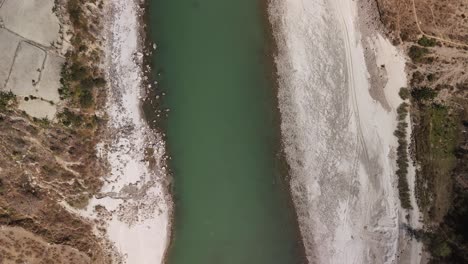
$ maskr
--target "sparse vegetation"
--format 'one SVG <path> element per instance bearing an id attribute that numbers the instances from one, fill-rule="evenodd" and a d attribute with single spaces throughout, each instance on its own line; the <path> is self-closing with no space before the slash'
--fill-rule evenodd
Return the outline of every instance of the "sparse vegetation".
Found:
<path id="1" fill-rule="evenodd" d="M 50 120 L 46 118 L 39 118 L 41 119 L 33 117 L 33 121 L 38 124 L 42 127 L 44 128 L 49 127 L 50 124 Z"/>
<path id="2" fill-rule="evenodd" d="M 93 96 L 90 90 L 84 90 L 80 92 L 79 100 L 81 107 L 86 108 L 88 108 L 92 106 L 93 104 Z"/>
<path id="3" fill-rule="evenodd" d="M 87 24 L 86 24 L 83 12 L 82 7 L 84 4 L 82 0 L 70 0 L 66 2 L 68 3 L 67 4 L 66 8 L 70 17 L 70 19 L 74 27 L 85 31 L 87 30 Z"/>
<path id="4" fill-rule="evenodd" d="M 61 73 L 61 87 L 59 91 L 61 99 L 71 99 L 72 103 L 83 108 L 91 108 L 95 105 L 96 88 L 100 88 L 104 87 L 106 83 L 100 71 L 96 69 L 95 63 L 99 60 L 99 52 L 88 47 L 88 43 L 95 42 L 95 37 L 89 31 L 89 27 L 88 22 L 93 21 L 91 18 L 87 19 L 87 16 L 83 9 L 84 4 L 84 0 L 71 0 L 67 2 L 66 8 L 69 14 L 75 33 L 71 41 L 74 49 L 66 55 L 67 61 L 64 66 Z"/>
<path id="5" fill-rule="evenodd" d="M 29 244 L 18 244 L 17 249 L 21 254 L 14 260 L 5 253 L 6 242 L 14 241 L 4 229 L 0 234 L 0 261 L 20 263 L 41 261 L 45 263 L 62 262 L 59 254 L 53 248 L 55 244 L 59 244 L 58 250 L 63 251 L 65 245 L 71 246 L 71 251 L 62 255 L 73 263 L 83 263 L 75 260 L 86 259 L 85 263 L 102 263 L 98 260 L 107 259 L 96 237 L 93 233 L 91 224 L 79 217 L 68 212 L 60 205 L 58 201 L 73 201 L 74 206 L 83 207 L 91 196 L 100 190 L 102 184 L 100 176 L 104 174 L 104 165 L 95 157 L 95 147 L 97 140 L 98 119 L 95 114 L 96 100 L 103 98 L 100 94 L 105 83 L 103 72 L 99 67 L 101 53 L 99 39 L 99 19 L 102 14 L 94 5 L 96 1 L 81 0 L 55 1 L 53 8 L 61 23 L 60 32 L 65 35 L 52 44 L 60 46 L 60 41 L 68 41 L 70 34 L 73 35 L 71 42 L 72 46 L 61 71 L 59 93 L 61 100 L 57 117 L 58 122 L 52 122 L 47 119 L 34 118 L 16 108 L 16 99 L 12 92 L 0 92 L 0 189 L 0 225 L 23 229 L 28 232 Z M 52 104 L 55 103 L 39 96 L 33 92 L 36 96 L 28 94 L 17 98 L 22 101 L 40 100 Z M 45 239 L 44 243 L 39 243 L 30 236 L 38 234 L 38 238 Z M 67 10 L 73 25 L 62 25 L 67 23 Z M 27 256 L 35 254 L 30 262 Z M 40 247 L 48 249 L 36 251 Z M 72 261 L 72 253 L 77 256 Z"/>
<path id="6" fill-rule="evenodd" d="M 0 111 L 3 111 L 7 110 L 7 109 L 15 99 L 16 98 L 14 94 L 11 91 L 7 92 L 0 91 Z"/>
<path id="7" fill-rule="evenodd" d="M 57 117 L 63 125 L 67 126 L 68 127 L 80 127 L 83 121 L 83 117 L 82 116 L 71 111 L 67 108 L 65 108 L 62 112 L 57 115 Z"/>
<path id="8" fill-rule="evenodd" d="M 441 197 L 437 197 L 436 193 L 440 193 L 435 188 L 444 189 L 446 192 L 451 190 L 451 185 L 452 181 L 450 176 L 455 164 L 455 158 L 454 154 L 457 138 L 457 131 L 454 117 L 450 115 L 449 107 L 430 102 L 430 104 L 420 105 L 420 119 L 418 131 L 416 135 L 416 155 L 421 165 L 421 169 L 417 174 L 417 184 L 416 195 L 418 199 L 418 203 L 422 210 L 430 217 L 436 217 L 439 219 L 444 215 L 447 208 L 447 201 L 442 201 Z"/>

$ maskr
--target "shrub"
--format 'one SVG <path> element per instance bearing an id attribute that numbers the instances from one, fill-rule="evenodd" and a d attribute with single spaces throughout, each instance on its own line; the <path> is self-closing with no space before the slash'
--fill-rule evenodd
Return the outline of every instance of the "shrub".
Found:
<path id="1" fill-rule="evenodd" d="M 75 113 L 71 111 L 67 108 L 65 108 L 62 112 L 57 115 L 58 118 L 63 125 L 70 127 L 70 126 L 79 127 L 83 121 L 83 120 L 82 116 Z"/>
<path id="2" fill-rule="evenodd" d="M 423 37 L 419 39 L 417 43 L 422 46 L 425 47 L 432 47 L 436 45 L 436 40 L 432 38 L 428 38 L 425 36 L 423 36 Z"/>
<path id="3" fill-rule="evenodd" d="M 2 177 L 1 179 L 0 177 L 0 194 L 1 196 L 4 192 L 5 187 L 3 181 Z"/>
<path id="4" fill-rule="evenodd" d="M 403 102 L 397 109 L 398 119 L 400 120 L 404 120 L 406 118 L 408 111 L 407 109 L 408 105 L 408 104 Z"/>
<path id="5" fill-rule="evenodd" d="M 408 146 L 407 140 L 406 140 L 408 124 L 404 121 L 408 114 L 408 109 L 407 111 L 408 103 L 402 103 L 397 109 L 398 118 L 399 122 L 398 123 L 397 128 L 394 133 L 398 140 L 397 155 L 397 161 L 396 161 L 398 169 L 397 168 L 396 174 L 398 178 L 398 188 L 400 201 L 402 208 L 407 209 L 412 209 L 410 198 L 409 191 L 409 186 L 407 180 L 408 167 L 408 163 L 409 163 L 407 150 Z"/>
<path id="6" fill-rule="evenodd" d="M 411 95 L 414 100 L 421 102 L 421 101 L 430 100 L 434 99 L 437 95 L 437 92 L 434 90 L 427 87 L 419 87 L 417 88 L 413 88 L 411 92 Z"/>
<path id="7" fill-rule="evenodd" d="M 79 99 L 81 107 L 86 108 L 90 108 L 88 107 L 92 106 L 94 99 L 93 101 L 93 96 L 91 92 L 92 91 L 86 90 L 82 90 L 81 94 Z"/>
<path id="8" fill-rule="evenodd" d="M 80 81 L 80 83 L 82 90 L 88 90 L 86 91 L 92 90 L 94 86 L 94 82 L 93 78 L 89 77 L 87 78 L 86 78 Z"/>
<path id="9" fill-rule="evenodd" d="M 83 23 L 83 12 L 81 8 L 82 2 L 81 4 L 79 0 L 69 0 L 66 7 L 70 17 L 70 19 L 73 24 L 73 25 L 78 27 L 82 25 Z"/>
<path id="10" fill-rule="evenodd" d="M 100 88 L 105 86 L 106 84 L 106 80 L 104 78 L 100 77 L 93 79 L 94 84 L 95 86 Z"/>
<path id="11" fill-rule="evenodd" d="M 432 73 L 431 73 L 427 75 L 427 79 L 429 82 L 433 82 L 435 79 L 435 75 Z"/>
<path id="12" fill-rule="evenodd" d="M 87 51 L 88 47 L 87 49 L 87 46 L 83 45 L 79 45 L 78 52 L 83 52 Z"/>
<path id="13" fill-rule="evenodd" d="M 16 97 L 11 91 L 7 92 L 0 91 L 0 111 L 2 111 L 6 110 L 13 100 L 15 100 Z"/>
<path id="14" fill-rule="evenodd" d="M 411 58 L 413 62 L 421 62 L 425 55 L 427 55 L 429 52 L 430 51 L 426 48 L 413 45 L 413 46 L 410 47 L 408 54 L 410 58 Z"/>
<path id="15" fill-rule="evenodd" d="M 452 250 L 450 246 L 445 239 L 443 234 L 439 233 L 433 233 L 429 234 L 429 241 L 427 241 L 429 244 L 429 248 L 432 256 L 438 258 L 444 258 L 448 257 L 452 254 Z"/>
<path id="16" fill-rule="evenodd" d="M 401 89 L 400 87 L 399 95 L 403 100 L 407 100 L 409 98 L 410 94 L 410 93 L 409 89 L 408 89 L 404 87 L 402 87 Z"/>
<path id="17" fill-rule="evenodd" d="M 77 62 L 76 62 L 72 64 L 70 68 L 70 76 L 71 80 L 76 81 L 80 81 L 88 77 L 89 73 L 87 68 L 84 66 Z"/>

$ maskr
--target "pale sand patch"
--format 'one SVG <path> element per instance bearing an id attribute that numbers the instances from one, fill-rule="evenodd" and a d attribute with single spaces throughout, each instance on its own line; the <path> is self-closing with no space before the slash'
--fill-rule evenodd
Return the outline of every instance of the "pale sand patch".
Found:
<path id="1" fill-rule="evenodd" d="M 16 35 L 3 28 L 0 28 L 0 89 L 3 89 L 5 85 L 11 69 L 14 59 L 16 50 L 18 46 L 21 39 Z"/>
<path id="2" fill-rule="evenodd" d="M 25 38 L 29 39 L 42 45 L 48 47 L 59 37 L 59 20 L 52 11 L 54 4 L 54 0 L 5 0 L 0 9 L 0 17 L 3 21 L 5 27 L 11 30 Z"/>
<path id="3" fill-rule="evenodd" d="M 43 50 L 24 41 L 22 41 L 19 45 L 15 59 L 5 90 L 11 91 L 18 96 L 29 96 L 37 93 L 37 88 L 35 84 L 39 80 L 44 61 L 46 57 L 46 52 Z"/>
<path id="4" fill-rule="evenodd" d="M 44 70 L 42 70 L 40 81 L 37 87 L 37 94 L 36 96 L 52 102 L 56 103 L 60 101 L 60 96 L 57 89 L 61 86 L 60 82 L 61 68 L 65 61 L 65 59 L 53 53 L 49 52 L 46 59 L 44 66 Z"/>
<path id="5" fill-rule="evenodd" d="M 57 107 L 49 102 L 38 99 L 26 101 L 22 97 L 18 97 L 18 109 L 25 111 L 27 114 L 33 117 L 41 119 L 43 118 L 47 118 L 49 120 L 53 120 L 57 111 Z"/>

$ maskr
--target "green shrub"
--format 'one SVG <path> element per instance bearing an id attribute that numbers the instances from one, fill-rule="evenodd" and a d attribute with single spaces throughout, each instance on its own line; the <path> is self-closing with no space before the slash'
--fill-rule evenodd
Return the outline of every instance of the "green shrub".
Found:
<path id="1" fill-rule="evenodd" d="M 72 64 L 70 68 L 70 77 L 72 81 L 80 81 L 88 77 L 89 73 L 88 70 L 85 66 L 78 62 L 76 62 Z"/>
<path id="2" fill-rule="evenodd" d="M 410 47 L 408 54 L 410 58 L 411 58 L 413 62 L 422 62 L 422 60 L 429 52 L 430 51 L 426 48 L 413 45 L 413 46 Z"/>
<path id="3" fill-rule="evenodd" d="M 432 47 L 436 45 L 436 40 L 432 38 L 428 38 L 425 36 L 424 36 L 418 40 L 418 44 L 424 47 Z"/>
<path id="4" fill-rule="evenodd" d="M 58 90 L 59 95 L 61 100 L 63 100 L 69 98 L 71 95 L 70 87 L 70 83 L 67 81 L 62 77 L 60 80 L 61 85 L 59 89 Z"/>
<path id="5" fill-rule="evenodd" d="M 439 233 L 434 233 L 430 234 L 429 246 L 430 250 L 432 256 L 438 258 L 444 258 L 448 257 L 452 254 L 452 250 L 450 246 L 447 242 L 443 235 Z"/>
<path id="6" fill-rule="evenodd" d="M 106 80 L 104 78 L 100 77 L 96 78 L 94 78 L 93 81 L 94 85 L 99 88 L 104 87 L 106 84 Z"/>
<path id="7" fill-rule="evenodd" d="M 432 73 L 431 73 L 427 75 L 427 79 L 429 82 L 433 82 L 435 79 L 435 75 Z"/>
<path id="8" fill-rule="evenodd" d="M 71 111 L 67 108 L 65 108 L 62 112 L 57 115 L 58 118 L 62 124 L 68 127 L 72 126 L 74 127 L 78 127 L 82 125 L 83 120 L 82 116 Z"/>
<path id="9" fill-rule="evenodd" d="M 410 94 L 410 92 L 408 88 L 402 87 L 401 89 L 400 87 L 399 95 L 403 100 L 407 100 L 409 98 Z"/>
<path id="10" fill-rule="evenodd" d="M 73 25 L 78 27 L 82 25 L 83 23 L 83 12 L 81 8 L 81 5 L 84 5 L 78 0 L 69 0 L 66 7 L 70 17 L 70 19 Z"/>
<path id="11" fill-rule="evenodd" d="M 420 87 L 416 88 L 413 88 L 411 92 L 411 95 L 413 99 L 420 102 L 423 101 L 430 100 L 434 99 L 437 95 L 437 92 L 434 90 L 430 88 L 426 87 Z"/>
<path id="12" fill-rule="evenodd" d="M 400 120 L 404 120 L 406 118 L 408 111 L 407 106 L 408 108 L 408 104 L 404 102 L 397 108 L 398 119 Z"/>
<path id="13" fill-rule="evenodd" d="M 0 91 L 0 111 L 5 111 L 11 103 L 16 97 L 11 91 L 7 92 Z"/>
<path id="14" fill-rule="evenodd" d="M 93 104 L 93 96 L 91 91 L 89 90 L 82 90 L 81 94 L 79 99 L 81 107 L 86 108 L 88 108 L 92 106 Z"/>
<path id="15" fill-rule="evenodd" d="M 0 178 L 0 194 L 1 196 L 4 192 L 5 187 L 3 181 L 4 180 Z"/>
<path id="16" fill-rule="evenodd" d="M 86 90 L 88 91 L 92 90 L 95 85 L 94 82 L 93 78 L 89 77 L 88 78 L 82 79 L 80 82 L 80 83 L 82 90 Z"/>
<path id="17" fill-rule="evenodd" d="M 79 45 L 78 52 L 83 52 L 87 51 L 88 47 L 85 45 Z"/>
<path id="18" fill-rule="evenodd" d="M 407 179 L 408 167 L 409 160 L 407 151 L 408 145 L 406 138 L 407 134 L 407 130 L 408 124 L 404 121 L 408 114 L 408 103 L 402 103 L 397 109 L 398 118 L 399 122 L 398 123 L 397 128 L 394 133 L 398 140 L 397 155 L 397 159 L 396 161 L 398 169 L 397 168 L 396 174 L 398 178 L 398 188 L 400 201 L 402 208 L 407 209 L 412 209 L 409 192 L 409 187 Z"/>

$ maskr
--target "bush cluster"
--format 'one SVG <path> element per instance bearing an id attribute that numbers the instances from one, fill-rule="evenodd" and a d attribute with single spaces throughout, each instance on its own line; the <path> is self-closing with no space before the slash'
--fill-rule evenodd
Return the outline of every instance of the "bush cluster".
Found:
<path id="1" fill-rule="evenodd" d="M 402 87 L 401 89 L 400 87 L 399 95 L 401 98 L 401 99 L 405 100 L 409 98 L 410 96 L 410 92 L 408 88 Z"/>
<path id="2" fill-rule="evenodd" d="M 436 44 L 437 43 L 435 39 L 431 38 L 426 38 L 428 37 L 424 36 L 418 40 L 418 44 L 424 47 L 434 47 Z"/>
<path id="3" fill-rule="evenodd" d="M 397 109 L 398 119 L 398 123 L 397 128 L 394 133 L 398 140 L 397 157 L 397 169 L 396 174 L 398 178 L 398 185 L 399 195 L 401 206 L 405 209 L 412 209 L 410 198 L 408 181 L 407 180 L 408 166 L 409 162 L 407 148 L 408 150 L 407 133 L 407 129 L 408 125 L 405 120 L 408 114 L 408 104 L 404 102 Z"/>
<path id="4" fill-rule="evenodd" d="M 102 75 L 93 65 L 96 59 L 93 54 L 93 51 L 90 51 L 91 55 L 87 54 L 88 50 L 88 43 L 96 40 L 90 33 L 88 26 L 89 20 L 83 9 L 85 2 L 84 0 L 68 0 L 66 7 L 70 16 L 70 20 L 73 26 L 75 34 L 71 41 L 75 49 L 67 54 L 67 60 L 62 69 L 60 82 L 61 86 L 59 92 L 61 99 L 71 98 L 73 103 L 83 108 L 89 108 L 94 106 L 94 100 L 95 88 L 99 88 L 105 86 L 106 82 Z"/>
<path id="5" fill-rule="evenodd" d="M 410 58 L 411 58 L 413 62 L 422 62 L 424 57 L 429 53 L 429 50 L 427 48 L 423 47 L 415 46 L 417 45 L 412 45 L 409 50 L 408 54 Z"/>
<path id="6" fill-rule="evenodd" d="M 411 94 L 412 97 L 415 101 L 420 102 L 434 99 L 437 95 L 438 93 L 434 90 L 430 88 L 426 87 L 416 87 L 412 89 Z"/>
<path id="7" fill-rule="evenodd" d="M 7 109 L 11 102 L 13 100 L 16 98 L 14 94 L 11 91 L 7 92 L 0 91 L 0 111 L 4 111 Z"/>
<path id="8" fill-rule="evenodd" d="M 82 116 L 71 111 L 67 108 L 64 109 L 64 110 L 57 115 L 58 120 L 64 125 L 68 127 L 80 127 L 83 121 L 83 117 Z"/>

